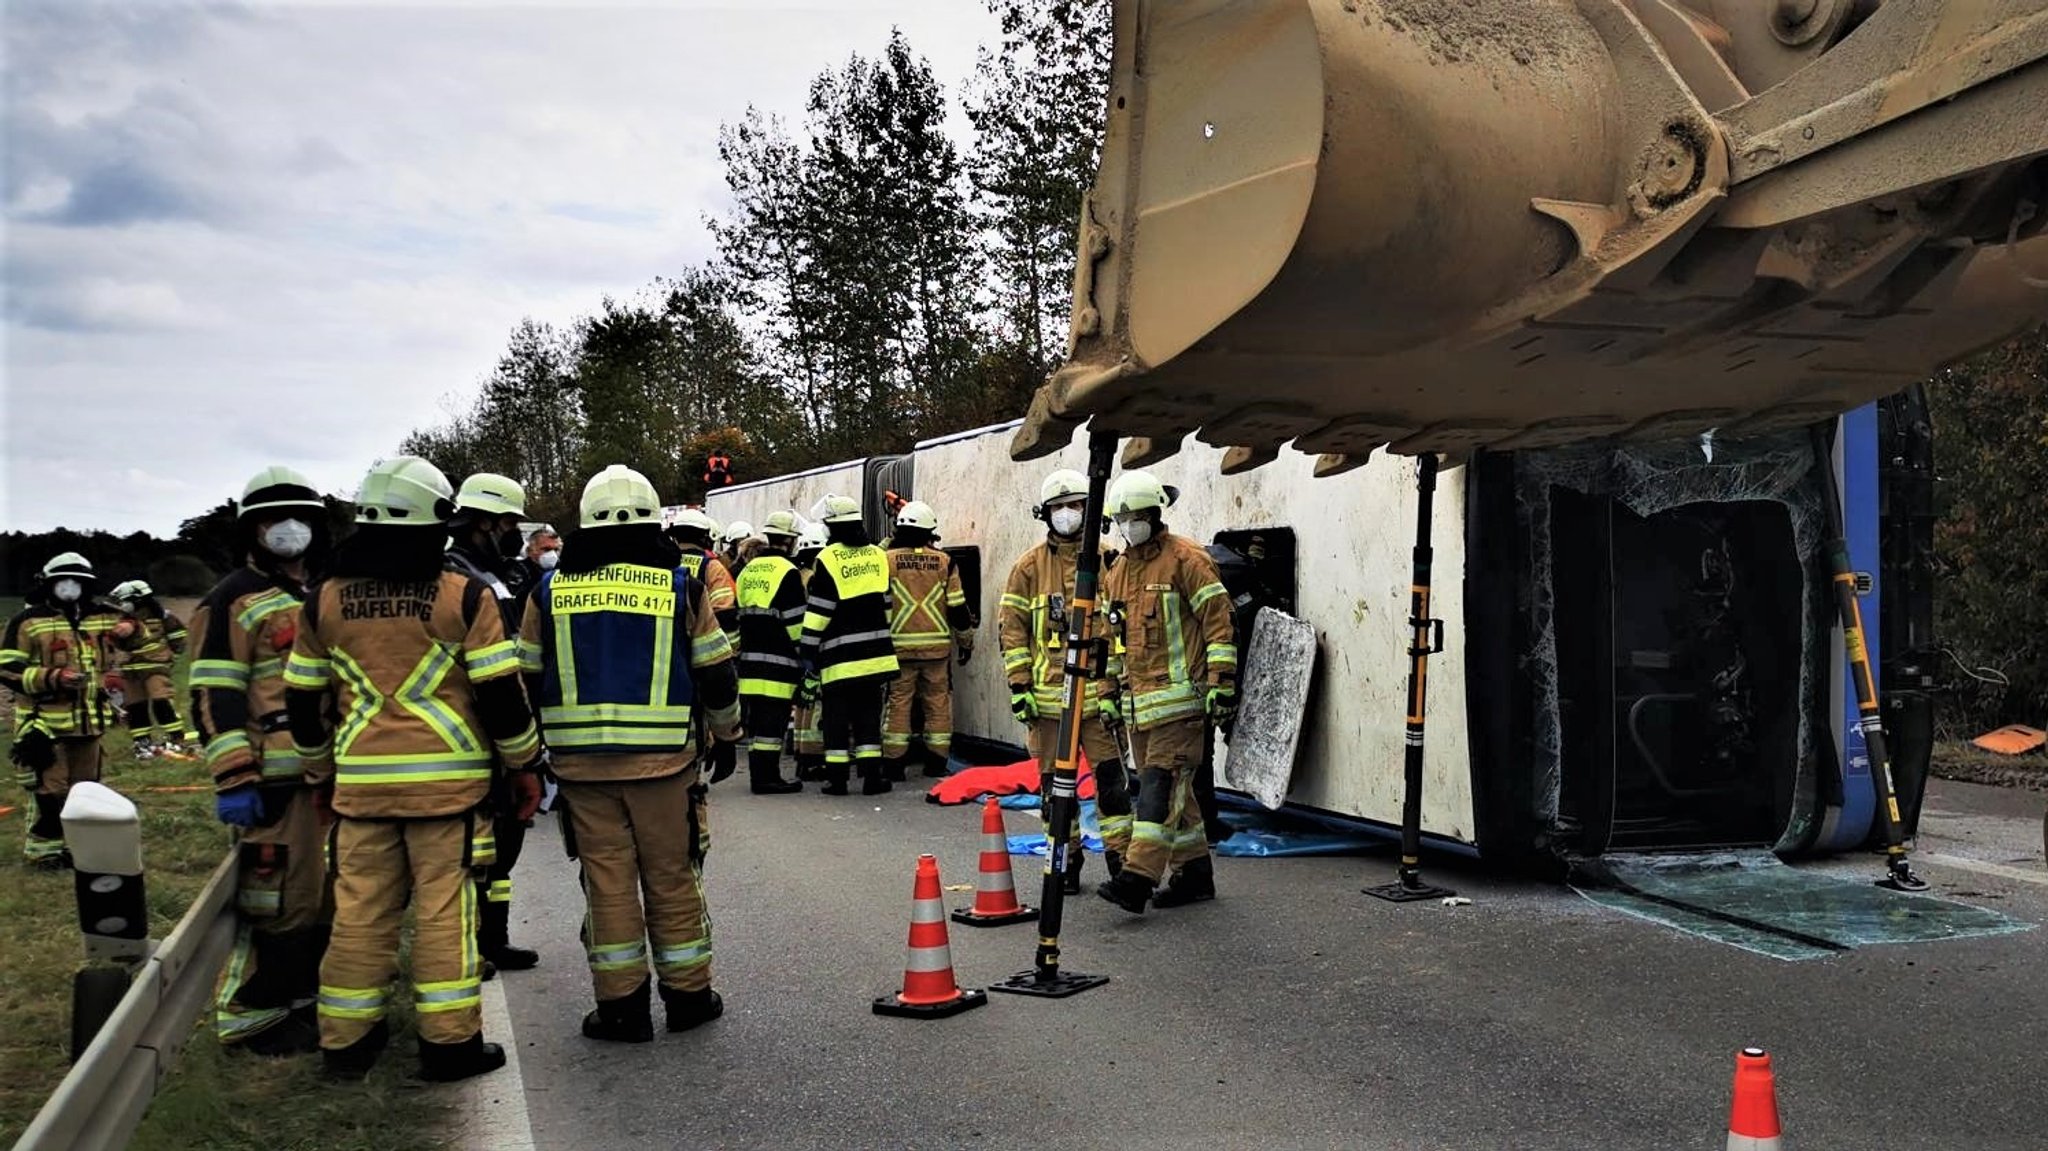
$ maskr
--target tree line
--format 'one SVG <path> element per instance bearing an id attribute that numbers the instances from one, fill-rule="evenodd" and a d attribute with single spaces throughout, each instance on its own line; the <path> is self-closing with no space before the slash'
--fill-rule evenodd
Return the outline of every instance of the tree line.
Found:
<path id="1" fill-rule="evenodd" d="M 1106 97 L 1110 49 L 1108 0 L 986 0 L 1001 29 L 956 101 L 899 29 L 872 55 L 858 54 L 815 77 L 798 116 L 752 106 L 719 130 L 718 148 L 731 208 L 706 222 L 717 254 L 561 326 L 523 319 L 479 390 L 442 423 L 413 431 L 398 446 L 457 475 L 488 468 L 519 478 L 542 516 L 567 519 L 584 478 L 612 461 L 644 470 L 667 498 L 699 501 L 704 457 L 722 449 L 742 480 L 907 448 L 919 439 L 1015 417 L 1064 351 L 1078 207 L 1093 177 Z M 964 148 L 946 130 L 956 107 L 974 130 Z"/>

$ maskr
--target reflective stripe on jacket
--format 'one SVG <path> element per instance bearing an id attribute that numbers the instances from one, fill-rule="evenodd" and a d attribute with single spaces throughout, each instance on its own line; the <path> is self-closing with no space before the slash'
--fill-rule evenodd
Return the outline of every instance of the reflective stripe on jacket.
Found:
<path id="1" fill-rule="evenodd" d="M 282 676 L 300 624 L 304 590 L 289 577 L 246 566 L 226 576 L 203 598 L 192 622 L 200 641 L 189 673 L 194 717 L 217 789 L 224 790 L 250 783 L 321 782 L 326 776 L 326 763 L 307 764 L 294 747 L 286 720 L 286 687 Z"/>
<path id="2" fill-rule="evenodd" d="M 1029 684 L 1042 715 L 1054 715 L 1063 704 L 1066 610 L 1074 595 L 1079 543 L 1046 540 L 1025 553 L 1012 568 L 999 603 L 998 618 L 1002 658 L 1008 683 Z M 1089 698 L 1099 698 L 1109 689 L 1106 680 L 1095 680 L 1087 685 Z M 1106 634 L 1102 615 L 1096 616 L 1094 635 Z"/>
<path id="3" fill-rule="evenodd" d="M 705 589 L 684 570 L 619 563 L 585 573 L 548 572 L 534 590 L 522 626 L 521 657 L 558 774 L 570 779 L 655 777 L 680 772 L 696 758 L 697 672 L 732 658 L 731 646 L 709 607 Z M 736 704 L 726 704 L 713 721 L 726 726 L 737 723 Z M 607 774 L 617 757 L 639 757 L 621 774 Z M 588 774 L 578 765 L 596 764 Z"/>
<path id="4" fill-rule="evenodd" d="M 739 663 L 739 691 L 741 695 L 791 699 L 801 676 L 801 637 L 807 602 L 801 576 L 789 557 L 769 552 L 755 558 L 742 569 L 736 585 L 740 636 Z"/>
<path id="5" fill-rule="evenodd" d="M 335 811 L 355 818 L 425 818 L 454 815 L 474 807 L 489 793 L 494 754 L 508 764 L 527 763 L 539 748 L 538 734 L 529 720 L 519 732 L 499 741 L 485 737 L 473 686 L 520 673 L 519 644 L 504 633 L 503 619 L 485 586 L 458 572 L 443 570 L 427 580 L 399 581 L 360 577 L 322 580 L 305 607 L 284 675 L 286 687 L 302 691 L 332 690 L 342 717 L 326 746 L 300 748 L 302 756 L 334 762 Z"/>
<path id="6" fill-rule="evenodd" d="M 873 544 L 856 548 L 834 543 L 819 554 L 808 588 L 802 639 L 803 657 L 819 669 L 821 682 L 828 684 L 862 677 L 893 675 L 899 667 L 889 627 L 890 601 L 887 554 Z"/>
<path id="7" fill-rule="evenodd" d="M 1109 600 L 1122 606 L 1124 651 L 1117 670 L 1125 690 L 1127 715 L 1138 730 L 1204 714 L 1205 693 L 1213 686 L 1236 681 L 1237 657 L 1233 635 L 1230 600 L 1211 557 L 1192 541 L 1162 529 L 1156 538 L 1126 551 L 1104 580 Z"/>
<path id="8" fill-rule="evenodd" d="M 975 624 L 952 556 L 930 547 L 896 548 L 888 551 L 890 591 L 893 601 L 890 624 L 894 649 L 899 659 L 942 659 L 951 657 L 956 641 L 962 651 L 972 651 Z"/>

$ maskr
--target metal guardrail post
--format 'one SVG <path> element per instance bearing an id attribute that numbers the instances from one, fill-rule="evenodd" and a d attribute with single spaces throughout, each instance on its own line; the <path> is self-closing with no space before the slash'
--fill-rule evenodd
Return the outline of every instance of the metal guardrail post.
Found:
<path id="1" fill-rule="evenodd" d="M 15 1145 L 15 1151 L 113 1151 L 126 1145 L 213 993 L 215 979 L 233 945 L 235 926 L 232 903 L 236 885 L 236 856 L 230 851 L 213 873 L 176 927 L 139 966 L 127 992 Z M 85 840 L 70 840 L 81 871 L 81 915 L 86 914 Z M 67 837 L 74 834 L 67 818 Z"/>

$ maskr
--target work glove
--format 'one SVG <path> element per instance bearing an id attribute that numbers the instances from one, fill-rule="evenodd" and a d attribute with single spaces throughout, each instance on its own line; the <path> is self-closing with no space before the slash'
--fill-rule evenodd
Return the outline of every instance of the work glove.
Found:
<path id="1" fill-rule="evenodd" d="M 117 672 L 108 672 L 102 676 L 101 685 L 105 693 L 111 694 L 123 692 L 125 687 L 122 675 Z"/>
<path id="2" fill-rule="evenodd" d="M 1096 705 L 1098 718 L 1106 726 L 1113 729 L 1121 727 L 1123 723 L 1120 698 L 1111 696 L 1097 698 Z"/>
<path id="3" fill-rule="evenodd" d="M 816 669 L 808 666 L 804 670 L 797 690 L 796 701 L 800 706 L 807 706 L 816 703 L 821 693 L 821 680 Z"/>
<path id="4" fill-rule="evenodd" d="M 1010 689 L 1011 703 L 1011 710 L 1020 723 L 1030 724 L 1040 716 L 1035 694 L 1029 686 L 1012 684 Z"/>
<path id="5" fill-rule="evenodd" d="M 78 688 L 86 681 L 82 672 L 75 668 L 62 668 L 55 673 L 55 681 L 60 688 L 68 690 L 74 690 Z"/>
<path id="6" fill-rule="evenodd" d="M 1205 710 L 1210 720 L 1219 727 L 1229 725 L 1234 716 L 1236 707 L 1236 693 L 1234 685 L 1222 684 L 1210 688 L 1205 699 Z"/>
<path id="7" fill-rule="evenodd" d="M 260 792 L 254 784 L 244 784 L 216 794 L 216 816 L 219 821 L 228 825 L 245 829 L 258 826 L 263 822 L 264 806 Z"/>
<path id="8" fill-rule="evenodd" d="M 523 822 L 530 820 L 537 814 L 545 793 L 544 781 L 540 772 L 533 770 L 519 770 L 510 774 L 510 787 L 514 819 Z"/>

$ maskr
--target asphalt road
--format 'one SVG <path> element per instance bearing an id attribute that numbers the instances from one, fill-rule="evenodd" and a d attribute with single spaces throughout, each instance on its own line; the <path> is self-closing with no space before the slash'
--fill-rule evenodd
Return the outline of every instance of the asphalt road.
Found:
<path id="1" fill-rule="evenodd" d="M 894 989 L 901 973 L 913 857 L 934 851 L 949 885 L 972 882 L 979 811 L 926 805 L 915 790 L 873 800 L 751 796 L 737 780 L 716 789 L 709 876 L 724 1019 L 697 1032 L 628 1048 L 589 1043 L 577 1031 L 591 994 L 576 938 L 580 893 L 551 827 L 533 836 L 517 877 L 516 938 L 544 952 L 540 969 L 504 976 L 536 1148 L 930 1148 L 1039 1146 L 1141 1148 L 1717 1148 L 1723 1145 L 1733 1051 L 1754 1042 L 1773 1052 L 1789 1147 L 2014 1148 L 2048 1147 L 2045 933 L 1870 948 L 1801 964 L 1776 961 L 1599 909 L 1566 890 L 1432 861 L 1432 878 L 1454 884 L 1472 906 L 1390 905 L 1357 893 L 1392 870 L 1377 857 L 1219 861 L 1219 901 L 1135 919 L 1088 895 L 1068 913 L 1067 965 L 1112 976 L 1110 985 L 1060 1002 L 993 995 L 989 1006 L 936 1023 L 874 1016 L 869 1000 Z M 2048 921 L 2048 885 L 2040 854 L 2041 798 L 1936 781 L 1920 848 L 1934 856 L 1987 859 L 2010 875 L 1927 863 L 1937 893 L 1955 894 L 2037 924 Z M 979 986 L 1029 965 L 1033 929 L 952 929 L 961 982 Z M 1876 876 L 1872 857 L 1825 862 L 1824 871 Z"/>

